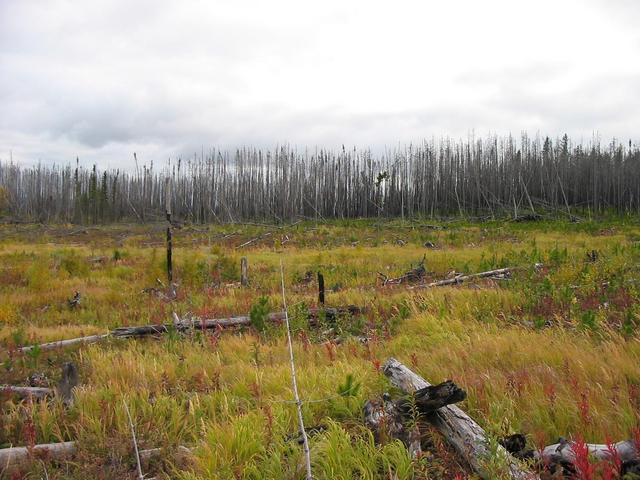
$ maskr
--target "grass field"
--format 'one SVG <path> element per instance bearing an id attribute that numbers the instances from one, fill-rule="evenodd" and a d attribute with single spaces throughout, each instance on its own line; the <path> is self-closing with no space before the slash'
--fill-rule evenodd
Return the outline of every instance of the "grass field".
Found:
<path id="1" fill-rule="evenodd" d="M 392 389 L 379 368 L 392 355 L 433 383 L 451 378 L 469 393 L 461 406 L 495 438 L 515 432 L 525 433 L 533 446 L 554 443 L 560 436 L 599 442 L 631 438 L 640 426 L 640 283 L 640 224 L 622 220 L 603 223 L 447 223 L 436 226 L 423 223 L 359 221 L 299 224 L 282 228 L 257 225 L 189 226 L 174 231 L 174 267 L 179 296 L 172 303 L 142 291 L 165 280 L 164 225 L 122 225 L 94 228 L 30 225 L 0 227 L 0 384 L 25 384 L 30 375 L 41 372 L 52 386 L 58 379 L 62 362 L 73 361 L 78 366 L 81 384 L 71 409 L 58 402 L 23 402 L 3 394 L 0 415 L 0 448 L 76 439 L 80 451 L 68 463 L 35 462 L 24 478 L 115 478 L 136 478 L 132 440 L 123 402 L 130 408 L 141 449 L 161 447 L 164 453 L 143 467 L 148 477 L 188 479 L 295 479 L 303 477 L 302 450 L 295 440 L 297 431 L 285 333 L 281 326 L 178 335 L 174 332 L 155 338 L 115 340 L 63 350 L 17 354 L 14 347 L 99 333 L 120 326 L 171 322 L 172 312 L 215 318 L 281 308 L 280 261 L 284 265 L 287 302 L 290 306 L 299 383 L 306 426 L 322 426 L 309 439 L 315 479 L 465 479 L 469 475 L 436 434 L 425 434 L 425 454 L 413 461 L 399 441 L 377 446 L 362 422 L 363 403 Z M 469 273 L 509 266 L 520 267 L 509 280 L 481 280 L 456 286 L 421 289 L 381 285 L 377 273 L 399 277 L 425 256 L 429 279 L 444 279 L 451 271 Z M 328 305 L 352 304 L 369 307 L 364 317 L 308 328 L 298 312 L 317 303 L 315 272 L 324 273 Z M 248 257 L 250 286 L 239 286 L 240 256 Z M 72 309 L 67 302 L 77 290 L 81 295 L 81 305 Z M 192 449 L 192 455 L 180 454 L 180 444 Z M 346 384 L 348 395 L 337 394 Z M 365 345 L 355 337 L 369 337 Z"/>

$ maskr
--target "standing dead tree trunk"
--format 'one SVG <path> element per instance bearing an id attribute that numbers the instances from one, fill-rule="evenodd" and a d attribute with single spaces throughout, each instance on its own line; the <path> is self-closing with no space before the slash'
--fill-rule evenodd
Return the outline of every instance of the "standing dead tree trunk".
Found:
<path id="1" fill-rule="evenodd" d="M 166 232 L 167 252 L 167 272 L 169 288 L 172 289 L 173 277 L 172 254 L 172 242 L 171 217 L 172 213 L 171 204 L 171 179 L 167 176 L 165 183 L 165 205 L 166 217 L 168 224 Z"/>
<path id="2" fill-rule="evenodd" d="M 318 272 L 317 276 L 318 280 L 318 301 L 320 305 L 324 305 L 325 301 L 325 288 L 324 277 L 322 273 Z"/>
<path id="3" fill-rule="evenodd" d="M 249 282 L 248 277 L 248 262 L 247 257 L 242 257 L 241 260 L 241 285 L 245 287 L 248 286 Z"/>
<path id="4" fill-rule="evenodd" d="M 430 422 L 446 439 L 454 448 L 462 458 L 466 460 L 473 470 L 483 478 L 489 480 L 489 475 L 484 464 L 492 453 L 489 448 L 487 435 L 483 429 L 461 409 L 453 405 L 447 405 L 433 412 L 429 417 Z M 409 394 L 431 386 L 428 382 L 395 359 L 389 358 L 383 368 L 384 374 L 389 378 L 392 384 Z M 522 468 L 518 461 L 501 446 L 497 446 L 493 455 L 499 457 L 499 462 L 505 465 L 510 478 L 517 480 L 527 480 L 540 479 L 537 475 Z"/>

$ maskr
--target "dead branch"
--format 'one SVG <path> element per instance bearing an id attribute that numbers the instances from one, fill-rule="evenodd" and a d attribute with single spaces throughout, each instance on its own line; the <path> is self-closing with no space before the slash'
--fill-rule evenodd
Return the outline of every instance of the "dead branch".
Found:
<path id="1" fill-rule="evenodd" d="M 272 234 L 272 232 L 267 232 L 262 235 L 252 239 L 243 243 L 237 247 L 235 248 L 239 249 L 245 247 L 254 243 Z"/>

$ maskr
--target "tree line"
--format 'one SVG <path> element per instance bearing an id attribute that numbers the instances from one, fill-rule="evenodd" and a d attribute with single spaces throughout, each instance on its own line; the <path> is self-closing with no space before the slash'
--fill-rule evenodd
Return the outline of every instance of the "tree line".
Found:
<path id="1" fill-rule="evenodd" d="M 0 214 L 5 220 L 93 224 L 124 221 L 155 221 L 165 217 L 165 188 L 170 184 L 172 217 L 196 223 L 254 221 L 287 222 L 301 218 L 318 219 L 367 217 L 436 217 L 453 216 L 493 218 L 506 216 L 522 218 L 547 214 L 571 217 L 578 214 L 632 214 L 640 212 L 640 151 L 638 146 L 613 140 L 604 146 L 598 139 L 574 144 L 567 135 L 555 140 L 523 134 L 520 138 L 495 136 L 455 140 L 450 138 L 433 139 L 376 154 L 369 150 L 300 150 L 286 146 L 270 150 L 244 148 L 231 152 L 216 150 L 185 160 L 169 161 L 159 167 L 151 163 L 140 166 L 135 156 L 130 169 L 101 170 L 96 166 L 85 168 L 77 164 L 24 166 L 0 160 Z"/>

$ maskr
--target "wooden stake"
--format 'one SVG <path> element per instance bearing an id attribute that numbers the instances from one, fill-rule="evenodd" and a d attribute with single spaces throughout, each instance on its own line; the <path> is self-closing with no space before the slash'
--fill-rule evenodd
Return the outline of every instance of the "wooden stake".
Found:
<path id="1" fill-rule="evenodd" d="M 173 279 L 172 256 L 172 241 L 171 218 L 172 213 L 171 204 L 171 181 L 170 177 L 166 177 L 165 182 L 165 208 L 166 218 L 169 223 L 167 230 L 166 236 L 167 246 L 167 271 L 169 287 L 171 288 Z"/>
<path id="2" fill-rule="evenodd" d="M 246 257 L 242 257 L 241 260 L 241 285 L 246 287 L 247 285 L 248 287 L 248 261 Z"/>
<path id="3" fill-rule="evenodd" d="M 318 298 L 319 304 L 324 305 L 325 301 L 325 289 L 324 278 L 322 273 L 318 272 Z"/>
<path id="4" fill-rule="evenodd" d="M 170 286 L 173 282 L 173 278 L 172 257 L 172 230 L 170 225 L 166 230 L 167 252 L 167 268 L 168 282 Z"/>

